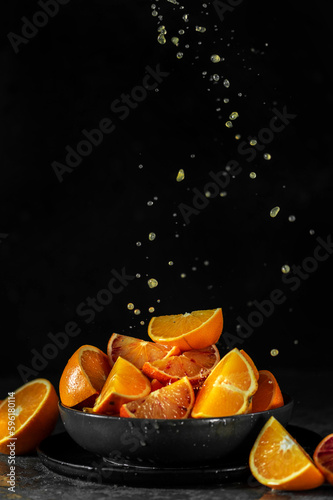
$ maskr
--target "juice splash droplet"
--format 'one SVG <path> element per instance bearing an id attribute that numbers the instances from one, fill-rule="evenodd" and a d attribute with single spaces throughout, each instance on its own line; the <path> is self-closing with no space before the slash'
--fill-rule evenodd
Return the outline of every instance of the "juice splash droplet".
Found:
<path id="1" fill-rule="evenodd" d="M 177 182 L 179 182 L 183 181 L 185 177 L 185 173 L 183 169 L 180 169 L 178 172 L 176 179 Z"/>
<path id="2" fill-rule="evenodd" d="M 282 273 L 286 274 L 290 272 L 290 266 L 286 264 L 282 266 L 281 269 Z"/>
<path id="3" fill-rule="evenodd" d="M 140 309 L 135 309 L 134 312 L 135 315 L 140 315 L 141 312 Z"/>
<path id="4" fill-rule="evenodd" d="M 155 240 L 156 236 L 157 235 L 153 232 L 150 232 L 148 236 L 149 240 L 151 241 Z"/>
<path id="5" fill-rule="evenodd" d="M 230 83 L 228 79 L 224 79 L 223 84 L 226 88 L 229 88 L 230 87 Z"/>
<path id="6" fill-rule="evenodd" d="M 133 303 L 129 303 L 128 302 L 127 307 L 129 310 L 133 310 L 134 308 L 134 304 Z"/>
<path id="7" fill-rule="evenodd" d="M 141 242 L 139 241 L 137 241 L 136 244 L 136 246 L 140 247 L 141 246 Z"/>
<path id="8" fill-rule="evenodd" d="M 256 177 L 256 173 L 254 172 L 250 172 L 249 176 L 250 176 L 251 179 L 255 179 Z"/>
<path id="9" fill-rule="evenodd" d="M 231 121 L 227 121 L 225 124 L 227 128 L 232 128 L 233 127 L 233 123 Z"/>
<path id="10" fill-rule="evenodd" d="M 173 261 L 169 261 L 168 264 L 170 266 L 171 266 L 175 263 Z"/>
<path id="11" fill-rule="evenodd" d="M 278 349 L 272 349 L 270 352 L 271 356 L 273 356 L 273 357 L 278 355 L 279 353 Z"/>
<path id="12" fill-rule="evenodd" d="M 176 59 L 181 59 L 183 56 L 183 52 L 177 52 L 176 57 L 178 58 Z"/>
<path id="13" fill-rule="evenodd" d="M 148 280 L 148 285 L 150 288 L 154 288 L 158 286 L 158 281 L 156 279 L 152 278 Z"/>
<path id="14" fill-rule="evenodd" d="M 249 143 L 251 146 L 255 146 L 257 144 L 257 140 L 255 139 L 251 139 L 249 142 Z"/>
<path id="15" fill-rule="evenodd" d="M 278 206 L 275 207 L 270 210 L 270 217 L 274 218 L 275 217 L 276 217 L 280 210 L 280 207 Z"/>
<path id="16" fill-rule="evenodd" d="M 153 313 L 155 310 L 155 308 L 153 307 L 149 307 L 148 311 L 151 313 Z"/>
<path id="17" fill-rule="evenodd" d="M 157 38 L 157 40 L 160 44 L 164 44 L 166 43 L 166 39 L 163 33 L 160 33 Z"/>
<path id="18" fill-rule="evenodd" d="M 221 60 L 220 56 L 217 54 L 212 54 L 210 58 L 211 62 L 216 63 L 220 62 Z"/>
<path id="19" fill-rule="evenodd" d="M 179 44 L 179 38 L 177 37 L 173 37 L 172 36 L 171 41 L 175 46 L 178 46 Z"/>
<path id="20" fill-rule="evenodd" d="M 196 26 L 195 29 L 197 32 L 204 33 L 206 30 L 206 28 L 201 26 Z"/>
<path id="21" fill-rule="evenodd" d="M 291 215 L 288 217 L 288 221 L 290 222 L 294 222 L 296 219 L 297 218 L 293 215 Z"/>
<path id="22" fill-rule="evenodd" d="M 271 159 L 271 155 L 269 153 L 265 153 L 263 156 L 264 159 L 266 160 L 270 160 Z"/>
<path id="23" fill-rule="evenodd" d="M 158 27 L 157 31 L 162 34 L 164 35 L 167 34 L 167 31 L 164 25 L 162 25 Z"/>

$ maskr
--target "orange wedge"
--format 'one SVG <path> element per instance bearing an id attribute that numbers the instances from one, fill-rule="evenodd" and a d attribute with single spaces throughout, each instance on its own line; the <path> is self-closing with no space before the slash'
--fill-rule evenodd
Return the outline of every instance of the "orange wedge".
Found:
<path id="1" fill-rule="evenodd" d="M 150 393 L 151 389 L 150 383 L 148 379 L 138 368 L 128 361 L 118 356 L 117 360 L 112 368 L 99 396 L 97 398 L 93 408 L 93 413 L 114 415 L 119 413 L 120 408 L 123 404 L 133 400 L 142 398 L 146 396 Z"/>
<path id="2" fill-rule="evenodd" d="M 182 377 L 187 376 L 189 380 L 194 387 L 199 387 L 220 359 L 219 351 L 215 345 L 203 349 L 186 351 L 182 354 L 177 356 L 173 356 L 152 362 L 146 362 L 143 366 L 142 371 L 148 376 L 153 379 L 156 379 L 163 384 L 181 379 Z"/>
<path id="3" fill-rule="evenodd" d="M 154 342 L 170 346 L 175 346 L 179 347 L 181 351 L 185 351 L 193 349 L 201 349 L 217 343 L 222 332 L 223 326 L 223 321 L 222 308 L 217 308 L 219 309 L 194 311 L 190 313 L 153 317 L 148 326 L 148 335 Z"/>
<path id="4" fill-rule="evenodd" d="M 201 418 L 222 417 L 239 414 L 247 413 L 250 407 L 251 399 L 257 388 L 257 381 L 253 370 L 250 364 L 236 347 L 222 358 L 208 376 L 197 394 L 195 404 L 191 414 L 192 418 Z"/>
<path id="5" fill-rule="evenodd" d="M 276 419 L 272 416 L 263 427 L 256 440 L 250 453 L 249 462 L 250 469 L 254 477 L 262 484 L 271 488 L 281 490 L 303 490 L 316 488 L 323 484 L 324 480 L 324 476 L 315 465 L 308 454 Z"/>
<path id="6" fill-rule="evenodd" d="M 251 357 L 242 349 L 240 349 L 240 353 L 244 356 L 251 366 L 255 374 L 256 379 L 258 380 L 259 378 L 259 372 Z"/>
<path id="7" fill-rule="evenodd" d="M 120 417 L 167 419 L 183 419 L 189 417 L 195 398 L 193 387 L 186 376 L 178 381 L 156 390 L 152 392 L 145 398 L 125 404 L 120 409 Z"/>
<path id="8" fill-rule="evenodd" d="M 111 369 L 108 356 L 98 348 L 90 345 L 83 345 L 71 356 L 61 376 L 59 386 L 59 393 L 61 401 L 64 405 L 71 407 L 80 404 L 84 406 L 92 406 L 95 399 L 100 392 L 104 384 Z"/>
<path id="9" fill-rule="evenodd" d="M 58 397 L 54 387 L 48 380 L 41 378 L 37 378 L 27 383 L 19 388 L 0 403 L 0 452 L 6 454 L 20 455 L 32 452 L 38 445 L 41 441 L 51 434 L 57 422 L 59 413 L 58 406 Z"/>
<path id="10" fill-rule="evenodd" d="M 179 354 L 180 352 L 179 348 L 175 347 L 169 347 L 152 342 L 146 341 L 128 336 L 114 333 L 109 340 L 107 348 L 107 353 L 112 367 L 119 356 L 133 363 L 137 368 L 142 369 L 145 362 L 151 362 L 171 356 Z"/>
<path id="11" fill-rule="evenodd" d="M 325 477 L 326 481 L 333 485 L 333 434 L 330 434 L 323 438 L 317 446 L 314 453 L 313 458 L 316 465 Z"/>
<path id="12" fill-rule="evenodd" d="M 258 388 L 252 399 L 252 412 L 259 412 L 268 410 L 280 407 L 284 404 L 283 396 L 278 383 L 274 375 L 270 371 L 266 370 L 259 370 Z"/>

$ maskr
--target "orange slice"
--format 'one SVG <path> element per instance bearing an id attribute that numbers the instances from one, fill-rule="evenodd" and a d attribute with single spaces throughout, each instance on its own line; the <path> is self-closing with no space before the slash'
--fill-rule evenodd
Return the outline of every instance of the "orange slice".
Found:
<path id="1" fill-rule="evenodd" d="M 152 362 L 146 362 L 143 366 L 143 372 L 152 379 L 156 379 L 162 383 L 174 382 L 185 376 L 187 376 L 189 380 L 194 387 L 199 387 L 220 359 L 219 351 L 215 345 L 198 350 L 192 350 L 183 352 L 183 354 L 177 356 L 173 356 Z"/>
<path id="2" fill-rule="evenodd" d="M 119 356 L 133 363 L 137 368 L 142 369 L 145 362 L 152 362 L 170 356 L 176 355 L 180 353 L 179 347 L 169 347 L 152 342 L 114 333 L 109 340 L 107 348 L 107 353 L 112 367 Z"/>
<path id="3" fill-rule="evenodd" d="M 194 349 L 201 349 L 217 343 L 222 332 L 223 324 L 222 308 L 217 308 L 219 309 L 194 311 L 190 313 L 153 317 L 148 326 L 148 335 L 154 342 L 170 346 L 178 346 L 183 351 Z"/>
<path id="4" fill-rule="evenodd" d="M 61 401 L 64 405 L 71 407 L 81 404 L 88 406 L 92 405 L 94 400 L 101 390 L 111 369 L 108 356 L 98 348 L 90 345 L 83 345 L 71 356 L 61 376 L 59 386 L 59 393 Z"/>
<path id="5" fill-rule="evenodd" d="M 195 398 L 193 387 L 186 376 L 180 380 L 152 392 L 145 398 L 125 404 L 120 409 L 120 417 L 126 417 L 164 419 L 183 419 L 189 417 Z"/>
<path id="6" fill-rule="evenodd" d="M 250 453 L 249 462 L 250 469 L 253 475 L 260 483 L 273 489 L 286 490 L 303 490 L 316 488 L 324 483 L 324 476 L 315 465 L 308 454 L 276 419 L 272 416 L 263 427 L 256 440 Z"/>
<path id="7" fill-rule="evenodd" d="M 31 381 L 18 388 L 15 392 L 11 393 L 0 405 L 0 452 L 6 454 L 13 454 L 19 455 L 28 453 L 34 450 L 43 439 L 50 435 L 54 428 L 58 419 L 59 412 L 58 407 L 58 397 L 54 387 L 47 379 L 39 378 Z"/>
<path id="8" fill-rule="evenodd" d="M 250 364 L 236 347 L 222 358 L 208 376 L 197 394 L 195 404 L 191 414 L 193 418 L 201 418 L 222 417 L 244 413 L 248 412 L 252 397 L 257 389 L 257 381 L 253 370 Z"/>
<path id="9" fill-rule="evenodd" d="M 274 375 L 270 371 L 266 370 L 259 370 L 258 388 L 252 399 L 252 412 L 259 412 L 268 410 L 280 407 L 284 404 L 283 396 L 278 383 Z"/>
<path id="10" fill-rule="evenodd" d="M 251 366 L 255 374 L 256 379 L 258 380 L 259 378 L 259 372 L 251 357 L 242 349 L 240 349 L 240 353 L 244 356 Z"/>
<path id="11" fill-rule="evenodd" d="M 121 406 L 127 402 L 147 396 L 151 390 L 150 383 L 146 376 L 135 366 L 130 362 L 118 356 L 117 360 L 112 368 L 99 396 L 97 398 L 93 409 L 93 413 L 104 414 L 118 414 Z"/>
<path id="12" fill-rule="evenodd" d="M 325 477 L 326 481 L 333 485 L 333 434 L 329 434 L 324 438 L 320 442 L 316 448 L 313 457 L 315 464 Z"/>

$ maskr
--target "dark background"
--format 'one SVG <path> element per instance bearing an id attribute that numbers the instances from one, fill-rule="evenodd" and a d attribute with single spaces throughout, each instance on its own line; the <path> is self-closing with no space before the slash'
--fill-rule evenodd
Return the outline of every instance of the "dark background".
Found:
<path id="1" fill-rule="evenodd" d="M 31 20 L 40 7 L 35 1 L 5 1 L 1 7 L 0 83 L 1 87 L 0 210 L 0 265 L 2 353 L 0 366 L 1 376 L 23 383 L 16 366 L 31 367 L 34 349 L 40 353 L 50 341 L 47 335 L 63 331 L 68 321 L 76 321 L 82 331 L 37 374 L 57 383 L 67 359 L 81 344 L 90 343 L 104 350 L 111 333 L 118 332 L 147 339 L 148 308 L 154 306 L 156 315 L 182 313 L 189 310 L 223 307 L 226 331 L 235 335 L 238 316 L 245 320 L 254 309 L 253 302 L 267 300 L 273 289 L 280 289 L 286 298 L 242 345 L 262 368 L 331 368 L 331 355 L 327 345 L 331 335 L 332 255 L 293 292 L 282 281 L 281 265 L 301 265 L 305 258 L 313 255 L 318 235 L 326 240 L 332 231 L 331 197 L 332 193 L 332 43 L 328 1 L 306 7 L 300 2 L 269 2 L 244 0 L 220 17 L 212 2 L 197 2 L 137 1 L 73 0 L 59 8 L 59 13 L 15 54 L 7 36 L 10 31 L 21 35 L 23 15 Z M 195 187 L 202 192 L 212 170 L 219 173 L 231 158 L 238 161 L 243 171 L 227 186 L 227 196 L 210 199 L 208 206 L 184 226 L 178 204 L 191 204 Z M 65 174 L 60 184 L 51 165 L 55 160 L 64 164 L 67 144 L 74 148 L 83 138 L 82 129 L 95 129 L 102 118 L 111 118 L 117 128 L 71 173 Z M 251 163 L 237 149 L 236 132 L 245 140 L 270 123 L 274 108 L 284 109 L 297 116 L 265 149 L 273 158 L 266 162 L 260 152 Z M 75 312 L 79 304 L 107 286 L 112 269 L 123 270 L 130 276 L 140 273 L 89 324 Z M 110 104 L 142 83 L 147 67 L 157 68 L 169 75 L 124 119 L 110 110 Z M 157 27 L 161 24 L 167 28 L 166 45 L 157 43 Z M 224 125 L 232 110 L 240 113 L 231 130 Z M 186 30 L 177 48 L 169 40 L 181 29 Z M 177 184 L 176 177 L 179 168 L 185 168 L 186 180 Z M 154 290 L 146 286 L 148 277 L 156 278 L 160 284 Z M 209 61 L 213 52 L 226 58 L 217 65 Z M 282 209 L 274 220 L 269 215 L 270 209 L 278 204 Z M 130 301 L 142 312 L 137 317 L 126 307 Z M 151 15 L 154 2 L 163 21 Z M 207 27 L 206 33 L 195 32 L 195 24 Z M 215 72 L 221 76 L 215 85 L 209 78 Z M 155 242 L 147 239 L 151 230 L 157 234 Z M 231 84 L 227 90 L 221 82 L 227 77 Z M 249 178 L 250 170 L 258 173 L 255 181 Z M 272 348 L 280 350 L 277 357 L 269 355 Z M 178 61 L 176 51 L 183 51 L 184 57 Z M 287 221 L 290 214 L 296 217 L 295 223 Z M 221 339 L 221 353 L 228 347 Z M 188 12 L 189 22 L 181 19 Z"/>

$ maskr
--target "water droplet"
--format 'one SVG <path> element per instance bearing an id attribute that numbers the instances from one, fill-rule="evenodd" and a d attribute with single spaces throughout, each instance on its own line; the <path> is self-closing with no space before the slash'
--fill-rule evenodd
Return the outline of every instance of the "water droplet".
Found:
<path id="1" fill-rule="evenodd" d="M 290 222 L 294 222 L 296 219 L 297 218 L 293 215 L 291 215 L 288 217 L 288 221 Z"/>
<path id="2" fill-rule="evenodd" d="M 153 307 L 149 307 L 148 311 L 151 313 L 153 313 L 155 310 L 155 308 Z"/>
<path id="3" fill-rule="evenodd" d="M 240 140 L 241 136 L 240 134 L 236 134 L 235 137 L 236 140 Z"/>
<path id="4" fill-rule="evenodd" d="M 175 5 L 179 5 L 178 1 L 176 0 L 166 0 L 169 2 Z"/>
<path id="5" fill-rule="evenodd" d="M 137 247 L 141 246 L 141 242 L 139 241 L 137 241 L 136 244 L 136 246 L 139 246 Z"/>
<path id="6" fill-rule="evenodd" d="M 290 266 L 286 264 L 282 266 L 281 269 L 282 273 L 286 274 L 290 272 Z"/>
<path id="7" fill-rule="evenodd" d="M 140 273 L 136 273 L 136 278 L 140 278 L 141 276 L 141 274 Z"/>
<path id="8" fill-rule="evenodd" d="M 265 153 L 263 156 L 264 159 L 266 160 L 270 160 L 271 159 L 271 155 L 269 153 Z"/>
<path id="9" fill-rule="evenodd" d="M 210 58 L 211 62 L 216 63 L 220 62 L 221 60 L 220 56 L 217 54 L 212 54 Z"/>
<path id="10" fill-rule="evenodd" d="M 209 264 L 209 261 L 207 260 L 206 260 L 202 263 L 206 266 L 210 265 Z"/>
<path id="11" fill-rule="evenodd" d="M 218 80 L 219 82 L 220 76 L 217 74 L 213 74 L 212 77 L 213 81 L 217 82 Z"/>
<path id="12" fill-rule="evenodd" d="M 233 127 L 233 123 L 231 121 L 227 121 L 225 124 L 227 128 L 232 128 Z"/>
<path id="13" fill-rule="evenodd" d="M 254 172 L 250 172 L 249 176 L 250 176 L 251 179 L 255 179 L 256 177 L 256 173 Z"/>
<path id="14" fill-rule="evenodd" d="M 144 325 L 145 323 L 142 319 L 140 322 L 141 325 Z"/>
<path id="15" fill-rule="evenodd" d="M 155 240 L 156 236 L 157 235 L 153 232 L 150 232 L 148 236 L 149 240 L 151 241 Z"/>
<path id="16" fill-rule="evenodd" d="M 227 192 L 225 191 L 221 191 L 220 193 L 220 197 L 224 197 L 227 196 Z"/>
<path id="17" fill-rule="evenodd" d="M 185 177 L 185 173 L 183 169 L 179 169 L 176 179 L 177 182 L 179 182 L 183 181 Z"/>
<path id="18" fill-rule="evenodd" d="M 230 120 L 234 120 L 238 118 L 239 115 L 238 112 L 232 112 L 229 116 Z"/>
<path id="19" fill-rule="evenodd" d="M 183 56 L 183 52 L 177 52 L 176 55 L 177 59 L 181 59 Z"/>
<path id="20" fill-rule="evenodd" d="M 257 144 L 257 140 L 255 139 L 251 139 L 249 142 L 249 143 L 251 146 L 255 146 Z"/>
<path id="21" fill-rule="evenodd" d="M 272 218 L 276 217 L 280 210 L 280 207 L 278 206 L 274 207 L 270 210 L 270 215 Z"/>
<path id="22" fill-rule="evenodd" d="M 148 201 L 147 204 L 148 206 L 152 206 L 153 205 L 153 201 Z"/>
<path id="23" fill-rule="evenodd" d="M 163 33 L 160 33 L 157 38 L 157 40 L 160 44 L 164 44 L 166 43 L 166 39 Z"/>
<path id="24" fill-rule="evenodd" d="M 223 101 L 225 103 L 229 103 L 229 98 L 224 98 Z"/>
<path id="25" fill-rule="evenodd" d="M 186 274 L 185 273 L 181 273 L 180 276 L 181 278 L 185 278 L 186 276 Z"/>
<path id="26" fill-rule="evenodd" d="M 134 304 L 133 303 L 129 303 L 128 302 L 127 307 L 129 310 L 133 310 L 134 308 Z"/>
<path id="27" fill-rule="evenodd" d="M 162 25 L 158 27 L 157 31 L 160 33 L 165 35 L 166 33 L 167 35 L 167 31 L 164 25 Z"/>
<path id="28" fill-rule="evenodd" d="M 190 21 L 189 20 L 189 14 L 184 14 L 182 17 L 182 19 L 186 22 Z"/>
<path id="29" fill-rule="evenodd" d="M 172 36 L 171 41 L 175 46 L 178 46 L 179 42 L 179 38 L 177 37 L 173 37 Z"/>
<path id="30" fill-rule="evenodd" d="M 175 263 L 173 261 L 169 261 L 168 264 L 170 266 L 171 266 Z"/>
<path id="31" fill-rule="evenodd" d="M 314 235 L 315 233 L 316 232 L 312 229 L 309 230 L 310 235 Z"/>
<path id="32" fill-rule="evenodd" d="M 135 309 L 134 312 L 135 315 L 139 315 L 141 313 L 140 309 Z"/>
<path id="33" fill-rule="evenodd" d="M 158 11 L 157 10 L 153 10 L 152 12 L 152 16 L 156 17 L 158 15 Z"/>
<path id="34" fill-rule="evenodd" d="M 229 88 L 230 87 L 230 83 L 228 79 L 224 79 L 223 84 L 226 88 Z"/>
<path id="35" fill-rule="evenodd" d="M 182 35 L 186 32 L 182 29 L 181 29 L 177 32 L 181 35 Z"/>
<path id="36" fill-rule="evenodd" d="M 144 168 L 143 167 L 143 164 L 139 164 L 138 167 L 140 169 Z"/>
<path id="37" fill-rule="evenodd" d="M 273 356 L 273 357 L 278 355 L 279 353 L 278 349 L 272 349 L 270 352 L 271 356 Z"/>
<path id="38" fill-rule="evenodd" d="M 201 26 L 195 26 L 195 30 L 198 32 L 203 33 L 206 31 L 206 28 Z"/>
<path id="39" fill-rule="evenodd" d="M 156 288 L 154 287 L 158 286 L 158 281 L 156 279 L 152 278 L 148 280 L 148 286 L 151 288 Z"/>

